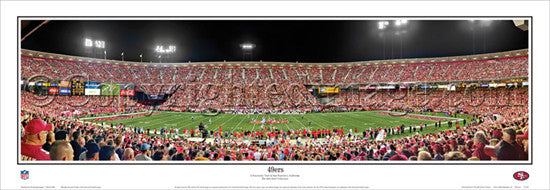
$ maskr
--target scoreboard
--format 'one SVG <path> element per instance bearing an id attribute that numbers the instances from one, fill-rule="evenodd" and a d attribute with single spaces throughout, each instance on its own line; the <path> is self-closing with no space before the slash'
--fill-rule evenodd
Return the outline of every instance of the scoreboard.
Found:
<path id="1" fill-rule="evenodd" d="M 84 95 L 85 87 L 85 82 L 81 81 L 71 81 L 71 91 L 72 95 Z"/>

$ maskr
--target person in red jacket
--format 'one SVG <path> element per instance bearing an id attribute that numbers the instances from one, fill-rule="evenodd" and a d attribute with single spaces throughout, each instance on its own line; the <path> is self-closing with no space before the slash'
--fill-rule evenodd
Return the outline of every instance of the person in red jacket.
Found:
<path id="1" fill-rule="evenodd" d="M 50 160 L 50 156 L 48 152 L 42 149 L 42 145 L 46 142 L 46 138 L 49 132 L 54 128 L 50 125 L 46 125 L 42 120 L 38 119 L 33 119 L 24 127 L 25 133 L 24 137 L 21 143 L 21 160 L 24 161 L 49 160 Z"/>
<path id="2" fill-rule="evenodd" d="M 479 131 L 475 133 L 474 138 L 474 143 L 475 149 L 472 156 L 475 157 L 479 158 L 481 160 L 491 160 L 491 157 L 485 153 L 485 146 L 489 143 L 484 132 L 483 131 Z"/>

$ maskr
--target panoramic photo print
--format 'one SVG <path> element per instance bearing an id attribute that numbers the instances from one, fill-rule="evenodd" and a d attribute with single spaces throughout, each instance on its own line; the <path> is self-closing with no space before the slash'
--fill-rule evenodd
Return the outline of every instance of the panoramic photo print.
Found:
<path id="1" fill-rule="evenodd" d="M 377 163 L 482 163 L 495 164 L 504 161 L 527 162 L 531 160 L 530 137 L 530 90 L 529 19 L 473 18 L 438 19 L 420 18 L 373 18 L 325 20 L 277 19 L 255 20 L 246 18 L 209 20 L 183 18 L 179 20 L 115 19 L 94 20 L 57 18 L 20 18 L 19 91 L 18 163 L 54 163 L 45 161 L 62 161 L 97 164 L 106 161 L 125 163 L 194 163 L 205 161 L 224 163 Z"/>

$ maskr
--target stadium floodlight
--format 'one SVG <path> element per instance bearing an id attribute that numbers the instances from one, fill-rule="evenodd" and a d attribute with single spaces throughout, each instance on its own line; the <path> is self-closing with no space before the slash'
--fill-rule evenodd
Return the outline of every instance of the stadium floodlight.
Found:
<path id="1" fill-rule="evenodd" d="M 88 47 L 92 47 L 93 45 L 93 41 L 91 39 L 87 38 L 85 38 L 85 46 Z"/>
<path id="2" fill-rule="evenodd" d="M 385 25 L 383 21 L 379 21 L 378 24 L 378 28 L 379 30 L 383 30 L 385 27 Z"/>
<path id="3" fill-rule="evenodd" d="M 97 48 L 104 49 L 105 47 L 105 41 L 96 40 L 95 43 L 95 47 Z"/>
<path id="4" fill-rule="evenodd" d="M 252 50 L 255 46 L 255 44 L 248 43 L 244 43 L 240 45 L 243 50 Z"/>
<path id="5" fill-rule="evenodd" d="M 171 45 L 166 48 L 163 48 L 165 47 L 161 45 L 157 45 L 155 49 L 155 52 L 163 54 L 171 54 L 176 52 L 176 47 L 175 45 Z"/>
<path id="6" fill-rule="evenodd" d="M 399 19 L 401 20 L 396 20 L 395 22 L 395 26 L 399 26 L 397 27 L 401 26 L 406 25 L 408 21 L 404 19 Z"/>

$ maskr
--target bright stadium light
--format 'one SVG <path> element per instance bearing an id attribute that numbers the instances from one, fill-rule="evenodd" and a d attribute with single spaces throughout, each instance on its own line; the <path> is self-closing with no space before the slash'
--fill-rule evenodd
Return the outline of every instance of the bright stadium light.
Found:
<path id="1" fill-rule="evenodd" d="M 176 47 L 175 45 L 171 45 L 166 48 L 163 48 L 165 47 L 161 45 L 157 45 L 155 49 L 155 52 L 163 54 L 171 54 L 176 52 Z"/>
<path id="2" fill-rule="evenodd" d="M 93 41 L 91 39 L 87 38 L 85 38 L 85 46 L 88 47 L 92 47 L 93 45 Z"/>
<path id="3" fill-rule="evenodd" d="M 105 47 L 105 41 L 96 40 L 95 43 L 95 47 L 97 48 L 104 49 Z"/>
<path id="4" fill-rule="evenodd" d="M 252 50 L 255 46 L 255 44 L 247 43 L 242 44 L 240 45 L 243 50 Z"/>
<path id="5" fill-rule="evenodd" d="M 401 24 L 401 20 L 396 20 L 395 22 L 395 26 L 400 26 Z"/>
<path id="6" fill-rule="evenodd" d="M 403 19 L 399 20 L 396 20 L 395 22 L 395 26 L 399 26 L 397 27 L 401 26 L 406 25 L 408 21 Z"/>
<path id="7" fill-rule="evenodd" d="M 378 24 L 378 28 L 379 30 L 383 30 L 385 27 L 385 25 L 383 21 L 379 21 Z"/>

